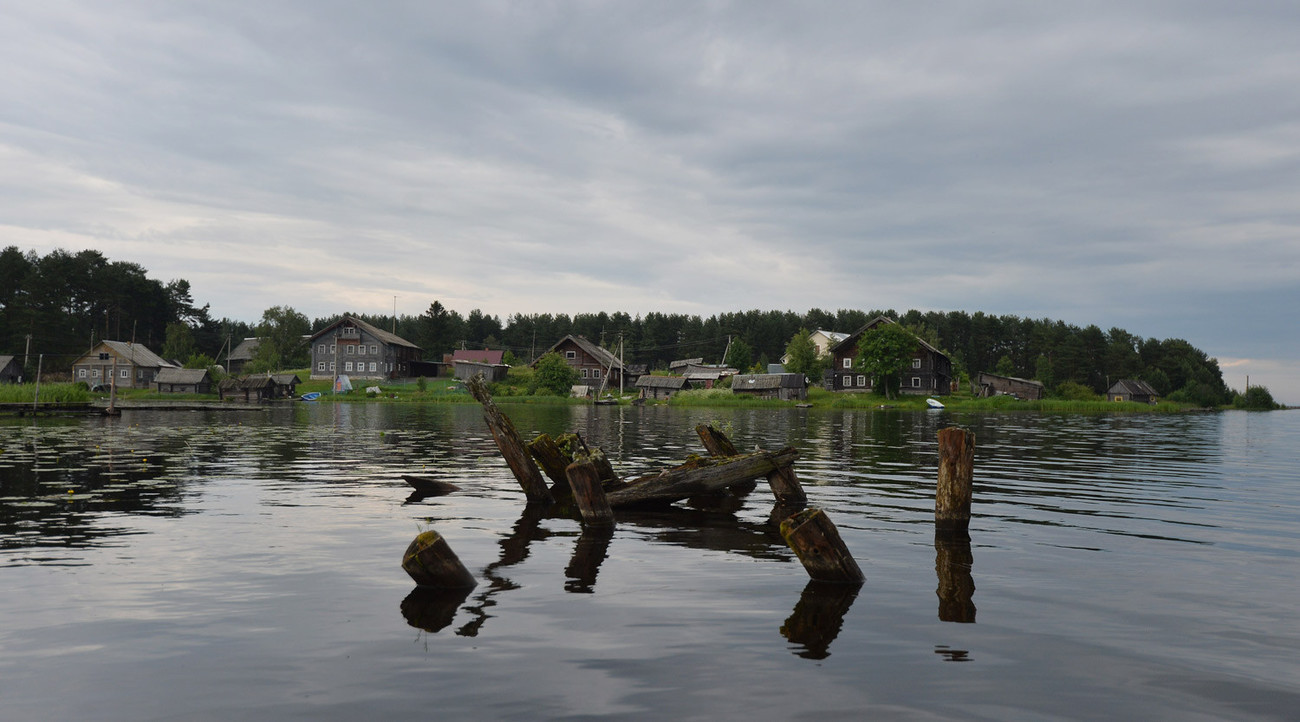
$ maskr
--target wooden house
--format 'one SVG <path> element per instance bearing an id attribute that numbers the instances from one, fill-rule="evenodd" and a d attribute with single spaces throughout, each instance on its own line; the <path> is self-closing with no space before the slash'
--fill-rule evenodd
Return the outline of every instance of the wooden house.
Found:
<path id="1" fill-rule="evenodd" d="M 1107 392 L 1107 396 L 1110 400 L 1118 402 L 1125 401 L 1153 404 L 1158 401 L 1158 393 L 1151 385 L 1144 381 L 1139 380 L 1123 379 L 1115 382 Z"/>
<path id="2" fill-rule="evenodd" d="M 99 386 L 107 388 L 115 382 L 118 388 L 154 388 L 154 381 L 159 371 L 164 368 L 176 368 L 174 364 L 163 359 L 143 345 L 120 341 L 105 340 L 100 342 L 72 364 L 73 380 L 87 383 L 92 388 Z"/>
<path id="3" fill-rule="evenodd" d="M 952 368 L 950 359 L 943 353 L 922 339 L 916 338 L 917 346 L 909 368 L 901 373 L 900 392 L 906 394 L 945 395 L 951 392 Z M 884 316 L 879 316 L 832 347 L 830 351 L 832 367 L 825 372 L 824 383 L 828 391 L 872 392 L 875 379 L 854 369 L 860 339 L 864 334 L 882 324 L 896 322 Z"/>
<path id="4" fill-rule="evenodd" d="M 982 372 L 979 376 L 975 392 L 978 397 L 989 397 L 999 395 L 1011 395 L 1023 400 L 1042 400 L 1045 396 L 1045 388 L 1042 382 Z"/>
<path id="5" fill-rule="evenodd" d="M 309 342 L 311 353 L 311 379 L 332 379 L 344 374 L 352 380 L 409 378 L 412 372 L 412 363 L 419 360 L 420 348 L 407 340 L 352 317 L 346 316 L 311 335 Z"/>
<path id="6" fill-rule="evenodd" d="M 230 351 L 227 357 L 227 373 L 233 376 L 239 376 L 247 372 L 247 367 L 256 355 L 261 340 L 258 336 L 244 339 Z"/>
<path id="7" fill-rule="evenodd" d="M 768 374 L 743 374 L 734 376 L 731 381 L 731 388 L 734 395 L 742 395 L 765 399 L 796 400 L 804 400 L 807 396 L 805 375 L 797 373 L 770 373 Z"/>
<path id="8" fill-rule="evenodd" d="M 23 369 L 21 364 L 14 355 L 0 355 L 0 383 L 17 383 L 22 379 Z"/>
<path id="9" fill-rule="evenodd" d="M 687 380 L 681 376 L 659 376 L 646 374 L 639 377 L 635 385 L 639 392 L 639 399 L 666 399 L 686 387 Z"/>
<path id="10" fill-rule="evenodd" d="M 228 377 L 218 384 L 219 397 L 223 400 L 231 398 L 251 403 L 271 400 L 275 398 L 278 390 L 277 384 L 273 377 L 265 375 L 256 375 L 240 378 Z"/>
<path id="11" fill-rule="evenodd" d="M 293 398 L 297 396 L 296 387 L 301 383 L 301 379 L 295 374 L 273 374 L 271 377 L 275 385 L 273 392 L 274 398 Z"/>
<path id="12" fill-rule="evenodd" d="M 620 386 L 623 370 L 623 366 L 618 357 L 608 350 L 582 336 L 567 335 L 548 349 L 546 353 L 556 352 L 572 367 L 578 371 L 578 383 L 591 386 L 598 389 L 604 384 L 606 388 Z M 531 366 L 536 367 L 536 360 Z"/>
<path id="13" fill-rule="evenodd" d="M 159 371 L 154 380 L 155 388 L 159 393 L 178 393 L 207 394 L 212 392 L 212 382 L 208 369 L 164 368 Z"/>

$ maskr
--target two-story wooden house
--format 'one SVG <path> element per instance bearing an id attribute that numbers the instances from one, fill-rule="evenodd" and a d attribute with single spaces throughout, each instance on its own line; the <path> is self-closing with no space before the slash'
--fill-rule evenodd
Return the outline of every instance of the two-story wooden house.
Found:
<path id="1" fill-rule="evenodd" d="M 900 393 L 908 394 L 939 395 L 951 393 L 952 367 L 950 359 L 943 353 L 922 339 L 917 338 L 917 347 L 909 367 L 901 373 Z M 864 334 L 882 324 L 896 322 L 884 316 L 880 316 L 869 322 L 860 329 L 831 347 L 832 367 L 825 372 L 824 387 L 831 391 L 870 392 L 874 389 L 874 379 L 854 368 L 859 342 Z"/>
<path id="2" fill-rule="evenodd" d="M 163 359 L 143 345 L 122 341 L 104 340 L 95 345 L 90 351 L 73 362 L 72 371 L 74 380 L 87 383 L 91 387 L 101 386 L 106 388 L 115 384 L 118 388 L 153 388 L 155 378 L 162 368 L 177 368 L 174 364 Z"/>
<path id="3" fill-rule="evenodd" d="M 311 352 L 311 379 L 331 379 L 344 374 L 352 379 L 393 379 L 410 377 L 412 363 L 419 360 L 420 348 L 407 340 L 353 317 L 346 316 L 311 335 L 309 341 Z"/>
<path id="4" fill-rule="evenodd" d="M 555 352 L 560 354 L 569 365 L 578 371 L 579 384 L 590 386 L 594 389 L 600 389 L 603 380 L 606 387 L 619 387 L 623 371 L 623 365 L 613 353 L 581 336 L 567 335 L 548 349 L 546 353 Z"/>

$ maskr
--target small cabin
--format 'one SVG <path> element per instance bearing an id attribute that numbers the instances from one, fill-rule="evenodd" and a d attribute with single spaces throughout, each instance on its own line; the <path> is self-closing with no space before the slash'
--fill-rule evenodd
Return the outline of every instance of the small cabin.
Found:
<path id="1" fill-rule="evenodd" d="M 643 375 L 636 381 L 636 387 L 639 391 L 639 398 L 653 400 L 670 398 L 674 394 L 685 388 L 687 381 L 685 377 L 679 376 L 667 376 Z"/>
<path id="2" fill-rule="evenodd" d="M 160 369 L 154 379 L 155 388 L 158 393 L 176 393 L 207 394 L 212 392 L 212 382 L 208 369 L 200 369 L 170 368 L 165 367 Z"/>
<path id="3" fill-rule="evenodd" d="M 734 395 L 750 396 L 763 399 L 796 400 L 804 400 L 807 396 L 805 375 L 797 373 L 770 373 L 768 374 L 746 374 L 734 376 L 731 381 L 731 388 Z"/>
<path id="4" fill-rule="evenodd" d="M 1155 404 L 1158 399 L 1158 393 L 1151 385 L 1144 381 L 1138 380 L 1124 379 L 1115 382 L 1107 392 L 1107 397 L 1112 401 L 1119 402 L 1128 401 L 1142 403 Z"/>
<path id="5" fill-rule="evenodd" d="M 1044 384 L 1038 381 L 999 375 L 984 372 L 979 375 L 976 396 L 983 398 L 1001 395 L 1010 395 L 1020 399 L 1029 400 L 1042 400 L 1045 396 L 1045 389 Z"/>

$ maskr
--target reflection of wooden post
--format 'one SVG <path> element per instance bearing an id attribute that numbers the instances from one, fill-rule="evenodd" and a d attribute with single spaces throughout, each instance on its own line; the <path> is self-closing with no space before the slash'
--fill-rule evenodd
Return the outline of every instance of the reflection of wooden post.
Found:
<path id="1" fill-rule="evenodd" d="M 780 632 L 790 643 L 803 646 L 803 650 L 795 653 L 801 657 L 812 659 L 823 659 L 829 656 L 829 647 L 842 628 L 844 617 L 856 598 L 860 587 L 856 585 L 838 584 L 810 579 L 792 613 L 781 627 Z"/>
<path id="2" fill-rule="evenodd" d="M 418 586 L 400 603 L 401 612 L 409 625 L 434 634 L 451 624 L 459 607 L 468 598 L 472 588 L 449 589 Z"/>
<path id="3" fill-rule="evenodd" d="M 584 524 L 598 527 L 614 525 L 614 519 L 612 510 L 601 485 L 600 473 L 596 466 L 590 462 L 580 461 L 572 464 L 566 468 L 566 475 L 572 491 L 574 500 L 581 514 Z"/>
<path id="4" fill-rule="evenodd" d="M 605 560 L 613 533 L 612 526 L 584 528 L 576 543 L 569 565 L 565 569 L 566 581 L 564 585 L 565 591 L 573 593 L 592 593 L 600 565 Z"/>
<path id="5" fill-rule="evenodd" d="M 935 516 L 936 530 L 941 533 L 964 534 L 968 529 L 971 513 L 972 484 L 975 436 L 971 431 L 954 427 L 938 431 L 939 460 L 935 504 Z"/>
<path id="6" fill-rule="evenodd" d="M 935 566 L 938 579 L 937 595 L 939 599 L 938 616 L 942 622 L 975 623 L 976 608 L 972 600 L 975 589 L 972 573 L 973 557 L 969 536 L 937 533 L 935 539 L 936 559 Z"/>
<path id="7" fill-rule="evenodd" d="M 712 456 L 735 456 L 739 454 L 734 445 L 726 435 L 711 425 L 701 424 L 695 428 L 705 447 Z"/>
<path id="8" fill-rule="evenodd" d="M 796 514 L 781 522 L 780 529 L 782 536 L 801 562 L 812 579 L 823 581 L 851 583 L 863 583 L 865 576 L 843 542 L 836 528 L 823 511 L 817 508 L 810 508 Z"/>
<path id="9" fill-rule="evenodd" d="M 499 449 L 524 491 L 529 502 L 552 503 L 553 498 L 540 471 L 530 455 L 523 441 L 510 419 L 499 411 L 493 402 L 482 374 L 478 374 L 465 383 L 472 396 L 482 404 L 484 416 Z"/>
<path id="10" fill-rule="evenodd" d="M 473 588 L 477 583 L 473 576 L 469 573 L 443 538 L 435 531 L 430 530 L 420 534 L 413 540 L 404 554 L 402 566 L 417 584 L 425 586 L 445 588 Z"/>

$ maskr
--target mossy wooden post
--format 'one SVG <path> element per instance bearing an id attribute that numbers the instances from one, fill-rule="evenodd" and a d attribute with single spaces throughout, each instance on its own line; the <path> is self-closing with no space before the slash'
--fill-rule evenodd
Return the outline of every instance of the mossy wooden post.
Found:
<path id="1" fill-rule="evenodd" d="M 600 472 L 594 464 L 588 461 L 578 461 L 567 467 L 565 471 L 576 504 L 582 517 L 584 525 L 595 527 L 607 527 L 614 525 L 614 517 L 609 503 L 601 485 Z"/>
<path id="2" fill-rule="evenodd" d="M 781 522 L 780 529 L 783 538 L 799 559 L 812 579 L 822 581 L 860 584 L 865 581 L 865 576 L 843 542 L 835 526 L 820 508 L 808 508 L 790 517 Z"/>
<path id="3" fill-rule="evenodd" d="M 524 491 L 528 502 L 552 503 L 554 499 L 538 468 L 510 419 L 496 408 L 482 374 L 477 374 L 465 383 L 471 394 L 482 405 L 485 419 L 499 449 Z"/>
<path id="4" fill-rule="evenodd" d="M 792 465 L 777 466 L 773 471 L 766 476 L 767 480 L 776 500 L 779 505 L 804 505 L 807 501 L 807 496 L 800 483 Z"/>
<path id="5" fill-rule="evenodd" d="M 478 583 L 468 571 L 438 532 L 431 530 L 419 534 L 408 547 L 403 558 L 402 566 L 417 584 L 424 586 L 453 589 L 473 587 Z"/>
<path id="6" fill-rule="evenodd" d="M 572 457 L 562 449 L 550 435 L 543 433 L 526 444 L 530 453 L 542 470 L 555 484 L 567 486 L 567 480 L 565 476 L 565 469 L 572 461 Z"/>
<path id="7" fill-rule="evenodd" d="M 935 516 L 936 532 L 943 534 L 967 534 L 971 513 L 972 483 L 975 442 L 975 435 L 971 431 L 955 427 L 938 430 L 939 463 L 935 502 Z"/>
<path id="8" fill-rule="evenodd" d="M 695 429 L 705 447 L 712 456 L 718 457 L 735 456 L 740 454 L 729 438 L 723 433 L 711 425 L 705 424 L 699 424 Z"/>

